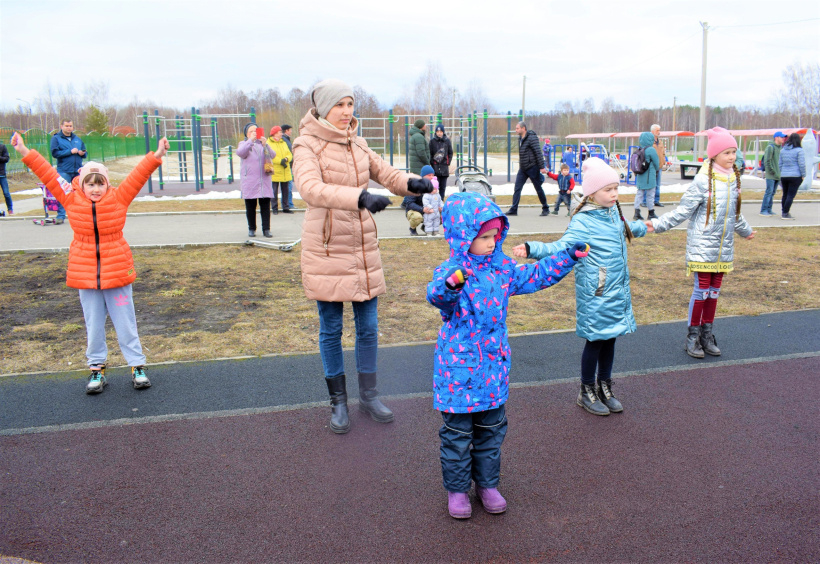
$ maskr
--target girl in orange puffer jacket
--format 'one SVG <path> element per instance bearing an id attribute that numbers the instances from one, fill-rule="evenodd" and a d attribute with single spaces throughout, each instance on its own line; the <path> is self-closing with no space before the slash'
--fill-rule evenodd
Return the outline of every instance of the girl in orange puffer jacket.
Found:
<path id="1" fill-rule="evenodd" d="M 111 317 L 123 355 L 132 369 L 132 382 L 135 390 L 152 386 L 144 371 L 145 359 L 137 331 L 131 284 L 136 277 L 131 250 L 123 236 L 127 208 L 153 173 L 162 163 L 161 159 L 170 147 L 166 138 L 161 139 L 155 152 L 147 154 L 119 187 L 110 186 L 107 167 L 89 160 L 79 171 L 79 175 L 69 185 L 37 151 L 28 149 L 19 134 L 15 133 L 11 144 L 23 157 L 22 162 L 31 169 L 65 208 L 74 236 L 70 247 L 67 274 L 67 286 L 78 289 L 86 324 L 88 345 L 86 355 L 91 372 L 85 393 L 94 394 L 102 392 L 106 384 L 104 372 L 107 359 L 105 332 L 106 315 Z"/>

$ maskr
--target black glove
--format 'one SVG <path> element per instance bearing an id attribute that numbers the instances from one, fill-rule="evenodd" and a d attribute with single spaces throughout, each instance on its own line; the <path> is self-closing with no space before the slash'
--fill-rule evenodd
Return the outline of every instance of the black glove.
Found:
<path id="1" fill-rule="evenodd" d="M 412 193 L 417 194 L 424 194 L 431 193 L 435 190 L 430 180 L 422 178 L 421 179 L 411 178 L 408 181 L 407 189 Z"/>
<path id="2" fill-rule="evenodd" d="M 280 163 L 282 167 L 287 167 L 288 161 L 288 159 L 286 158 L 282 158 L 280 162 Z"/>
<path id="3" fill-rule="evenodd" d="M 358 201 L 358 207 L 367 209 L 372 213 L 376 213 L 381 211 L 387 207 L 391 202 L 389 198 L 380 195 L 370 194 L 367 190 L 363 190 L 360 195 Z"/>
<path id="4" fill-rule="evenodd" d="M 568 249 L 568 253 L 576 260 L 587 256 L 589 252 L 590 248 L 588 244 L 581 242 L 576 242 L 573 246 Z"/>

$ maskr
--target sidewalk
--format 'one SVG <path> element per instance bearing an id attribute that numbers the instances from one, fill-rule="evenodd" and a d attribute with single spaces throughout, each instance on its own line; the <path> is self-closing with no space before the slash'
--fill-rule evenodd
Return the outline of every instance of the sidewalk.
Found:
<path id="1" fill-rule="evenodd" d="M 247 240 L 247 224 L 244 212 L 202 212 L 198 213 L 152 213 L 129 214 L 124 231 L 125 237 L 132 247 L 169 245 L 240 244 Z M 38 250 L 43 251 L 67 249 L 73 237 L 69 225 L 36 226 L 29 218 L 16 218 L 0 220 L 0 252 Z M 778 216 L 761 218 L 758 214 L 761 205 L 757 202 L 747 202 L 742 205 L 743 214 L 753 227 L 787 227 L 820 225 L 820 200 L 795 202 L 791 210 L 796 221 L 783 221 Z M 510 234 L 564 233 L 569 219 L 563 210 L 557 215 L 540 217 L 540 206 L 521 206 L 518 216 L 510 218 Z M 374 215 L 380 238 L 409 237 L 409 230 L 402 208 L 393 207 Z M 303 211 L 291 215 L 280 214 L 272 218 L 273 242 L 292 242 L 300 238 Z M 621 205 L 625 215 L 632 217 L 632 205 Z M 674 209 L 667 206 L 657 211 L 664 212 Z M 261 242 L 269 240 L 257 237 Z M 423 236 L 415 238 L 424 241 Z"/>

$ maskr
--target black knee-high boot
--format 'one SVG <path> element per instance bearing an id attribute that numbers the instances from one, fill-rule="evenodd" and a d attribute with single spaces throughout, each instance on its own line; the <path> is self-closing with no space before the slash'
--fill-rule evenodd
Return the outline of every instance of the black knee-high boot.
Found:
<path id="1" fill-rule="evenodd" d="M 377 373 L 358 373 L 359 380 L 360 400 L 359 406 L 361 411 L 368 413 L 375 421 L 384 423 L 393 421 L 394 416 L 391 410 L 386 407 L 379 399 L 376 387 Z"/>
<path id="2" fill-rule="evenodd" d="M 325 378 L 330 396 L 332 412 L 330 426 L 333 432 L 339 434 L 343 434 L 349 431 L 350 425 L 347 402 L 346 383 L 345 375 L 341 375 L 333 378 Z"/>

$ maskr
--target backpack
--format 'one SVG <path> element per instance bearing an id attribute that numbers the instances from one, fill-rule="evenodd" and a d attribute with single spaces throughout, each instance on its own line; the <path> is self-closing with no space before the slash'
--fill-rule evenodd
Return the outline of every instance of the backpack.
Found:
<path id="1" fill-rule="evenodd" d="M 442 164 L 446 163 L 447 151 L 445 147 L 441 147 L 443 148 L 438 149 L 434 155 L 432 160 L 438 164 Z"/>
<path id="2" fill-rule="evenodd" d="M 643 174 L 649 169 L 650 163 L 646 159 L 646 147 L 641 147 L 633 153 L 630 158 L 629 167 L 632 172 L 636 174 Z"/>

